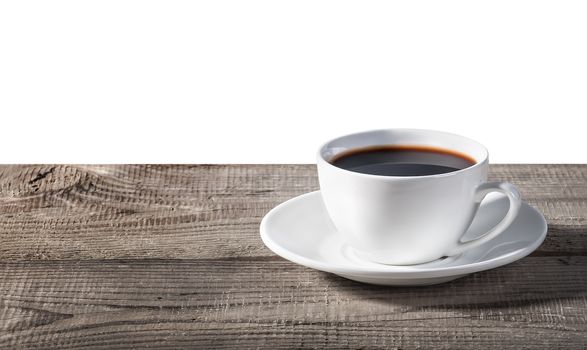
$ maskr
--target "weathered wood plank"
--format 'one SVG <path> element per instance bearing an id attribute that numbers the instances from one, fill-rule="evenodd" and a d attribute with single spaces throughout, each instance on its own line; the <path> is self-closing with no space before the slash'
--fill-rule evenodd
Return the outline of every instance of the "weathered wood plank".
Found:
<path id="1" fill-rule="evenodd" d="M 282 261 L 172 260 L 39 261 L 0 263 L 0 347 L 75 349 L 88 348 L 154 347 L 159 348 L 236 348 L 253 347 L 276 348 L 322 348 L 328 346 L 340 348 L 400 348 L 521 349 L 583 348 L 587 342 L 587 257 L 531 257 L 505 267 L 472 275 L 450 283 L 431 287 L 391 288 L 365 285 Z"/>
<path id="2" fill-rule="evenodd" d="M 550 226 L 547 240 L 534 255 L 502 268 L 476 274 L 444 285 L 421 288 L 389 288 L 366 285 L 298 266 L 278 258 L 263 246 L 258 234 L 258 222 L 269 209 L 286 199 L 318 188 L 313 165 L 105 166 L 33 166 L 0 166 L 0 348 L 255 348 L 411 348 L 516 349 L 586 348 L 587 335 L 587 165 L 493 165 L 489 178 L 508 180 L 519 186 L 526 200 L 544 212 Z"/>
<path id="3" fill-rule="evenodd" d="M 172 165 L 164 166 L 136 165 L 120 166 L 45 165 L 41 166 L 0 166 L 0 260 L 68 259 L 217 258 L 262 257 L 272 256 L 259 239 L 258 226 L 263 215 L 277 204 L 289 198 L 318 188 L 315 167 L 311 165 L 202 165 L 192 166 Z M 508 180 L 519 186 L 526 200 L 544 213 L 549 223 L 550 231 L 546 241 L 535 255 L 587 255 L 587 165 L 492 165 L 490 178 Z"/>

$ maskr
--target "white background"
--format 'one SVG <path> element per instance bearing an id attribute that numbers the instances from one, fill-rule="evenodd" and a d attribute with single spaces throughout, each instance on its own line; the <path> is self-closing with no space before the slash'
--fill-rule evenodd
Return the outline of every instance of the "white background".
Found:
<path id="1" fill-rule="evenodd" d="M 0 4 L 0 160 L 4 162 L 85 162 L 310 163 L 319 144 L 337 135 L 374 128 L 405 127 L 438 129 L 462 134 L 481 141 L 489 148 L 492 162 L 548 163 L 587 162 L 584 120 L 587 115 L 587 1 L 304 1 L 221 1 L 77 1 L 14 1 Z"/>

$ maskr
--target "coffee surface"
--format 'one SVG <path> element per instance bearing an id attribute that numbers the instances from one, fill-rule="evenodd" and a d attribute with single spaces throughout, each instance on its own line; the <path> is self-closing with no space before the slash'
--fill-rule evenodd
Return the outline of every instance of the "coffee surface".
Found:
<path id="1" fill-rule="evenodd" d="M 420 176 L 433 175 L 447 173 L 463 169 L 475 164 L 477 162 L 473 158 L 455 151 L 427 146 L 401 146 L 391 145 L 389 146 L 380 146 L 350 150 L 334 157 L 330 163 L 340 168 L 360 173 L 376 175 L 393 176 Z"/>

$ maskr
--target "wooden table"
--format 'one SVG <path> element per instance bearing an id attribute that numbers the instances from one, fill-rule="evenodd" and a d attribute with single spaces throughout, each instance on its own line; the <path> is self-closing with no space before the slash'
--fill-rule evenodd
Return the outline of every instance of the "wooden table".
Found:
<path id="1" fill-rule="evenodd" d="M 518 262 L 438 286 L 399 288 L 365 285 L 290 263 L 268 251 L 260 240 L 258 229 L 262 216 L 281 201 L 318 188 L 315 165 L 73 166 L 2 166 L 0 170 L 0 348 L 53 348 L 57 349 L 120 348 L 382 348 L 543 349 L 587 347 L 587 165 L 492 165 L 490 178 L 510 181 L 518 185 L 526 201 L 543 212 L 549 223 L 548 237 L 538 251 Z"/>

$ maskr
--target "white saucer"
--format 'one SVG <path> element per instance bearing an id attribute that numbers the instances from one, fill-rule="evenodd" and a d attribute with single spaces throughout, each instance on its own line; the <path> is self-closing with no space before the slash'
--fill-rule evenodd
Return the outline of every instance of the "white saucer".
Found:
<path id="1" fill-rule="evenodd" d="M 546 236 L 547 224 L 542 214 L 524 202 L 518 216 L 509 228 L 495 239 L 460 255 L 441 259 L 425 264 L 405 266 L 396 266 L 380 264 L 360 259 L 337 233 L 327 214 L 319 190 L 289 200 L 272 209 L 262 220 L 260 229 L 262 240 L 269 249 L 286 259 L 304 266 L 331 273 L 360 282 L 383 285 L 430 285 L 446 282 L 472 273 L 502 266 L 525 257 L 540 246 Z M 503 217 L 507 211 L 509 205 L 506 197 L 498 194 L 490 194 L 482 203 L 479 211 L 463 240 L 471 239 L 485 232 Z"/>

